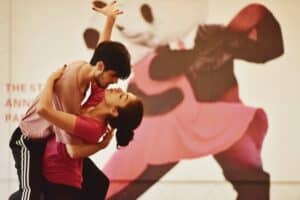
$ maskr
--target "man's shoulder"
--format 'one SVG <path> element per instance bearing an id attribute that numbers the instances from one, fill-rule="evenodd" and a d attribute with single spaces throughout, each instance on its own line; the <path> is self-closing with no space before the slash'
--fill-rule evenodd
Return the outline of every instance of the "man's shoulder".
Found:
<path id="1" fill-rule="evenodd" d="M 89 72 L 84 72 L 88 70 L 82 70 L 85 68 L 89 69 L 86 67 L 90 65 L 85 61 L 81 60 L 77 60 L 79 61 L 70 62 L 72 63 L 67 64 L 67 67 L 61 78 L 56 82 L 55 86 L 56 90 L 57 88 L 61 88 L 61 89 L 66 87 L 75 86 L 77 87 L 80 82 L 84 76 L 84 74 L 86 74 Z"/>
<path id="2" fill-rule="evenodd" d="M 68 68 L 72 68 L 81 67 L 82 66 L 89 65 L 86 61 L 82 60 L 76 60 L 78 61 L 74 61 L 68 64 L 67 65 Z"/>
<path id="3" fill-rule="evenodd" d="M 88 74 L 91 69 L 92 69 L 90 64 L 87 62 L 83 60 L 77 60 L 72 62 L 67 65 L 67 68 L 64 74 L 73 74 L 77 76 L 79 78 L 83 77 L 87 74 Z"/>

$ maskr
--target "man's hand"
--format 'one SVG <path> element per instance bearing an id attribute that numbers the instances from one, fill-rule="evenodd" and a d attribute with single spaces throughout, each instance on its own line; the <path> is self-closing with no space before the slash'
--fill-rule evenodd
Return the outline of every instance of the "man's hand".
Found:
<path id="1" fill-rule="evenodd" d="M 118 9 L 117 5 L 117 1 L 113 1 L 105 6 L 101 8 L 97 6 L 97 2 L 99 1 L 95 1 L 94 0 L 92 9 L 97 12 L 100 13 L 101 13 L 107 16 L 108 17 L 116 18 L 118 14 L 119 15 L 123 13 L 124 12 L 119 9 Z"/>
<path id="2" fill-rule="evenodd" d="M 107 133 L 104 135 L 102 140 L 99 144 L 103 145 L 103 148 L 107 147 L 111 140 L 113 136 L 113 133 L 115 129 L 109 128 L 108 127 Z"/>

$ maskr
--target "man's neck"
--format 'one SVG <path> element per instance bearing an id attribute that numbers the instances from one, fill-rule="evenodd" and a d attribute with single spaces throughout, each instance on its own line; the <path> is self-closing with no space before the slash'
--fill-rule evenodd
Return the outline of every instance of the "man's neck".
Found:
<path id="1" fill-rule="evenodd" d="M 86 72 L 85 76 L 84 74 L 82 81 L 81 79 L 81 84 L 80 86 L 82 94 L 85 95 L 92 81 L 93 83 L 94 79 L 94 71 L 95 69 L 91 66 L 89 66 L 89 68 L 90 70 Z"/>

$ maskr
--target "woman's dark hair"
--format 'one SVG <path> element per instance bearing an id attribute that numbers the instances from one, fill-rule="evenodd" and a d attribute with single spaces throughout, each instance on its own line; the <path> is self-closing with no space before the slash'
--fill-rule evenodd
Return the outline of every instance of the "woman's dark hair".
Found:
<path id="1" fill-rule="evenodd" d="M 112 127 L 117 129 L 116 136 L 117 143 L 117 147 L 120 146 L 127 146 L 129 143 L 133 138 L 134 134 L 133 130 L 137 128 L 140 124 L 142 120 L 143 114 L 143 105 L 141 100 L 137 99 L 129 103 L 124 107 L 122 108 L 118 108 L 118 116 L 109 120 L 109 123 Z"/>
<path id="2" fill-rule="evenodd" d="M 128 78 L 131 72 L 130 57 L 130 55 L 126 47 L 121 43 L 114 41 L 105 41 L 101 43 L 100 43 L 95 50 L 91 60 L 89 64 L 94 65 L 99 61 L 103 61 L 105 66 L 105 70 L 111 70 L 115 71 L 120 79 L 124 79 Z"/>

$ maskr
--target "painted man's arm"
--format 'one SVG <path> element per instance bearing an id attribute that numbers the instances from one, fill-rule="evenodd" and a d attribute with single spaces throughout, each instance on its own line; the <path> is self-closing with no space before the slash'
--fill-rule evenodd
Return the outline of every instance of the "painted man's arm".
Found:
<path id="1" fill-rule="evenodd" d="M 227 32 L 225 36 L 227 38 L 227 42 L 225 46 L 226 51 L 230 53 L 233 57 L 245 60 L 252 62 L 263 63 L 280 56 L 284 53 L 282 35 L 280 26 L 278 22 L 274 16 L 267 8 L 262 5 L 258 4 L 252 4 L 241 10 L 227 26 Z"/>

